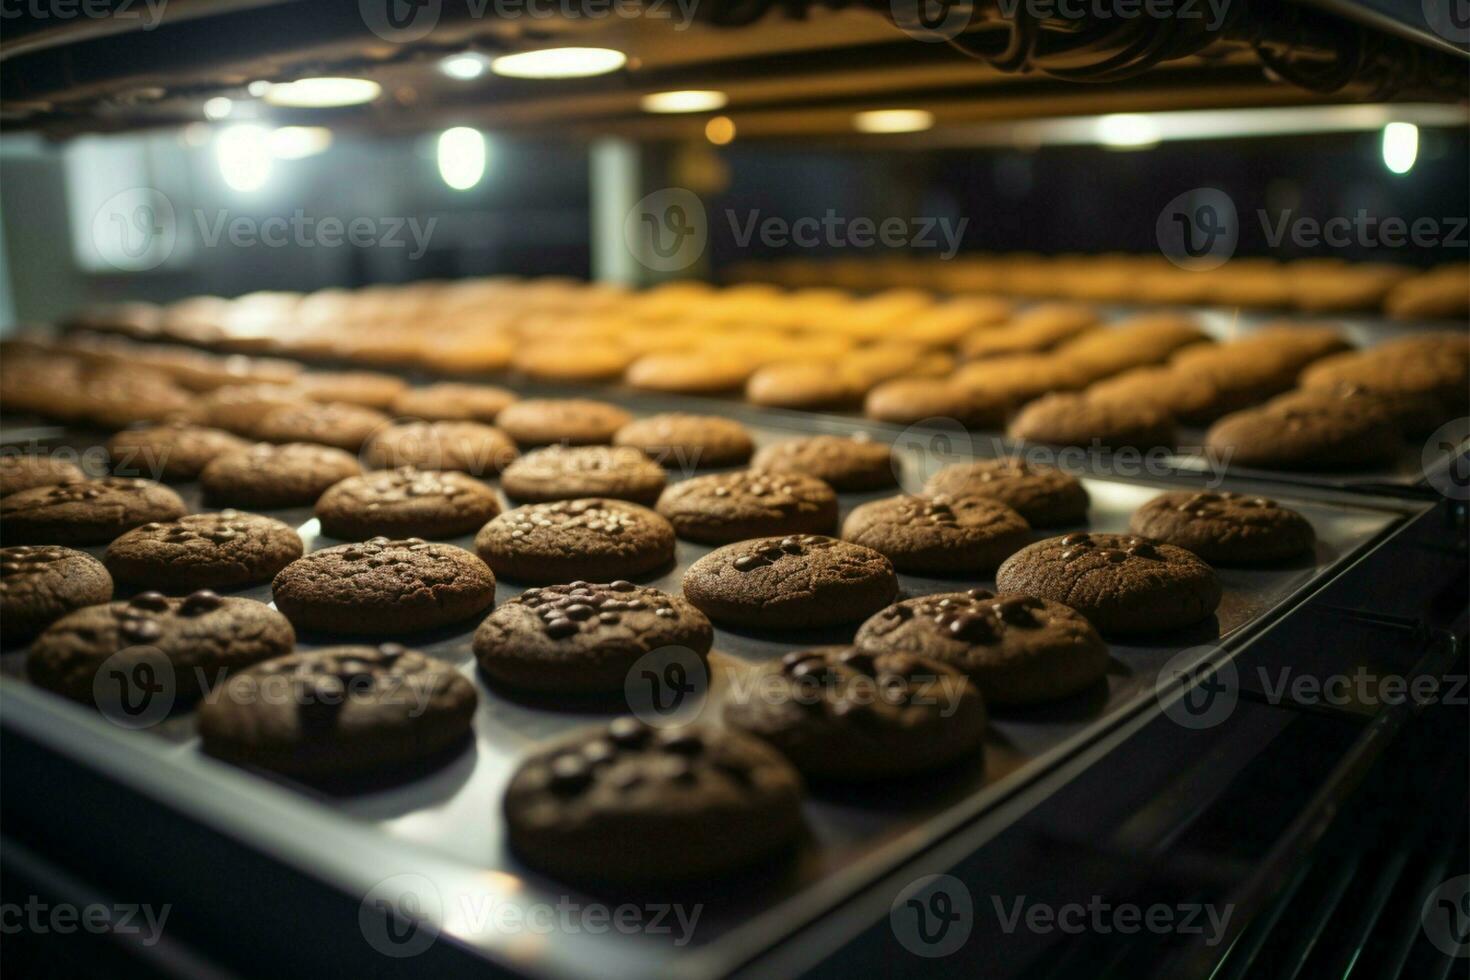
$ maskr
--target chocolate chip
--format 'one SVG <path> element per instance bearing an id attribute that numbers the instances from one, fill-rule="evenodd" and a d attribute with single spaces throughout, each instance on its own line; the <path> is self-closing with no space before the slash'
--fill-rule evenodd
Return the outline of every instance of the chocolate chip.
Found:
<path id="1" fill-rule="evenodd" d="M 647 741 L 650 735 L 650 728 L 636 718 L 622 717 L 611 722 L 608 727 L 608 736 L 617 745 L 627 748 L 635 748 L 643 746 Z"/>
<path id="2" fill-rule="evenodd" d="M 565 618 L 555 618 L 547 622 L 544 627 L 546 634 L 554 639 L 565 638 L 578 632 L 579 628 L 575 621 Z"/>
<path id="3" fill-rule="evenodd" d="M 1060 542 L 1064 547 L 1090 547 L 1093 543 L 1091 536 L 1086 531 L 1065 535 Z"/>
<path id="4" fill-rule="evenodd" d="M 185 615 L 198 615 L 218 609 L 223 605 L 223 599 L 211 590 L 198 590 L 185 598 L 180 608 L 180 612 Z"/>
<path id="5" fill-rule="evenodd" d="M 140 643 L 150 642 L 159 639 L 163 634 L 162 628 L 156 621 L 144 619 L 132 619 L 123 621 L 120 627 L 120 632 L 124 638 L 131 642 Z"/>
<path id="6" fill-rule="evenodd" d="M 590 785 L 592 778 L 591 770 L 587 761 L 577 755 L 568 753 L 557 757 L 550 763 L 550 778 L 549 785 L 553 792 L 568 796 L 577 794 Z"/>
<path id="7" fill-rule="evenodd" d="M 146 591 L 132 598 L 128 604 L 132 607 L 154 611 L 166 611 L 169 607 L 167 599 L 162 593 L 155 591 Z"/>

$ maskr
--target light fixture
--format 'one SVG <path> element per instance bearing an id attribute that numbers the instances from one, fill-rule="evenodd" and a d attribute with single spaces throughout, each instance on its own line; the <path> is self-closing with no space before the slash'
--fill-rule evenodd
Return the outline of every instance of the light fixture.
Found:
<path id="1" fill-rule="evenodd" d="M 262 126 L 243 124 L 230 126 L 220 131 L 215 143 L 215 151 L 222 178 L 231 189 L 238 191 L 254 191 L 263 186 L 269 177 L 272 165 L 272 156 L 267 132 Z"/>
<path id="2" fill-rule="evenodd" d="M 271 89 L 271 82 L 264 80 L 256 80 L 250 82 L 247 86 L 246 90 L 249 95 L 256 98 L 262 97 Z"/>
<path id="3" fill-rule="evenodd" d="M 266 102 L 277 106 L 297 108 L 325 108 L 347 106 L 370 102 L 378 97 L 381 91 L 379 84 L 369 79 L 341 77 L 316 77 L 300 79 L 293 82 L 270 85 L 263 97 Z"/>
<path id="4" fill-rule="evenodd" d="M 640 100 L 640 106 L 643 111 L 654 113 L 680 113 L 713 111 L 723 108 L 728 102 L 728 97 L 724 92 L 713 90 L 679 90 L 646 94 Z"/>
<path id="5" fill-rule="evenodd" d="M 934 115 L 927 110 L 913 109 L 891 109 L 860 112 L 853 116 L 853 127 L 860 132 L 878 134 L 918 132 L 932 128 L 934 124 Z"/>
<path id="6" fill-rule="evenodd" d="M 1411 170 L 1417 160 L 1419 140 L 1419 129 L 1415 124 L 1403 122 L 1390 122 L 1382 130 L 1382 154 L 1385 165 L 1393 174 L 1404 174 Z"/>
<path id="7" fill-rule="evenodd" d="M 293 160 L 308 157 L 325 151 L 331 144 L 333 136 L 329 128 L 317 126 L 287 126 L 277 128 L 271 131 L 268 137 L 268 143 L 271 154 L 277 159 Z"/>
<path id="8" fill-rule="evenodd" d="M 202 108 L 205 118 L 214 121 L 221 120 L 229 116 L 233 107 L 233 103 L 229 98 L 222 96 L 217 96 L 208 99 L 204 102 Z"/>
<path id="9" fill-rule="evenodd" d="M 561 47 L 503 55 L 494 59 L 490 66 L 493 73 L 506 77 L 532 79 L 553 79 L 587 77 L 609 73 L 622 67 L 627 61 L 625 53 L 613 49 L 589 47 Z"/>
<path id="10" fill-rule="evenodd" d="M 437 163 L 441 177 L 450 188 L 457 190 L 467 190 L 473 187 L 481 180 L 486 168 L 487 151 L 484 136 L 476 129 L 465 127 L 454 127 L 441 133 L 437 142 Z"/>
<path id="11" fill-rule="evenodd" d="M 709 142 L 718 146 L 726 145 L 732 142 L 736 135 L 736 126 L 730 118 L 722 115 L 711 118 L 705 125 L 705 135 Z"/>
<path id="12" fill-rule="evenodd" d="M 1118 149 L 1141 149 L 1157 145 L 1160 139 L 1160 126 L 1154 118 L 1140 114 L 1111 114 L 1100 117 L 1096 123 L 1096 140 L 1101 145 Z"/>
<path id="13" fill-rule="evenodd" d="M 486 71 L 489 65 L 489 59 L 479 53 L 471 52 L 465 52 L 448 56 L 439 61 L 438 66 L 440 71 L 447 76 L 459 80 L 471 80 L 481 77 Z"/>

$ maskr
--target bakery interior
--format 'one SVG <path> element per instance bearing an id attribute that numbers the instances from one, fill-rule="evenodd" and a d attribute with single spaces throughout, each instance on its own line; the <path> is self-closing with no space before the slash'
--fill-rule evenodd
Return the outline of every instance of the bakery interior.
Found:
<path id="1" fill-rule="evenodd" d="M 1470 463 L 1470 38 L 1461 3 L 1410 0 L 1029 2 L 264 0 L 35 1 L 0 21 L 0 601 L 0 925 L 12 976 L 504 976 L 1465 977 L 1470 949 L 1470 770 L 1466 769 Z M 423 713 L 230 703 L 238 685 L 282 655 L 316 686 L 417 672 L 452 693 Z M 792 692 L 820 660 L 828 683 L 895 660 L 913 701 L 862 714 L 831 691 L 799 712 L 743 703 L 760 677 Z M 456 573 L 430 600 L 358 594 L 334 560 L 413 564 L 426 548 Z M 541 554 L 524 543 L 589 500 L 616 552 L 559 537 Z M 518 614 L 555 641 L 564 627 L 584 662 L 505 654 Z M 732 517 L 722 500 L 813 487 L 809 514 L 762 506 Z M 949 716 L 914 696 L 918 665 L 968 692 Z M 876 635 L 915 610 L 939 629 L 915 650 Z M 692 757 L 615 797 L 609 774 L 667 762 Z M 381 518 L 421 494 L 443 508 Z M 259 532 L 280 555 L 230 551 Z M 995 489 L 1019 473 L 1037 499 Z M 1072 652 L 1041 643 L 1066 621 Z M 630 641 L 594 639 L 647 619 Z"/>

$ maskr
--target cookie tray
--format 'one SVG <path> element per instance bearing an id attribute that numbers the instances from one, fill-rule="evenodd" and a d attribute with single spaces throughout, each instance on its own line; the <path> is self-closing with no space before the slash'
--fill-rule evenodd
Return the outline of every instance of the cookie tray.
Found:
<path id="1" fill-rule="evenodd" d="M 613 708 L 567 707 L 521 700 L 487 687 L 476 674 L 470 644 L 474 621 L 454 631 L 403 639 L 459 666 L 481 693 L 472 745 L 431 770 L 381 783 L 329 788 L 304 786 L 220 764 L 198 752 L 191 714 L 177 715 L 146 732 L 128 731 L 24 683 L 22 650 L 0 656 L 0 701 L 5 729 L 87 766 L 213 832 L 327 885 L 335 895 L 369 911 L 384 897 L 442 943 L 513 974 L 540 976 L 719 976 L 729 974 L 959 829 L 988 840 L 1046 796 L 1057 781 L 1102 757 L 1109 738 L 1160 713 L 1155 683 L 1161 671 L 1248 644 L 1427 504 L 1304 488 L 1297 492 L 1269 491 L 1310 518 L 1319 538 L 1315 559 L 1280 568 L 1220 571 L 1225 593 L 1216 619 L 1186 633 L 1111 645 L 1113 664 L 1104 688 L 1033 710 L 995 713 L 983 760 L 870 791 L 813 791 L 804 807 L 810 833 L 790 860 L 746 878 L 633 901 L 673 901 L 700 914 L 691 931 L 536 930 L 528 916 L 563 906 L 616 908 L 630 898 L 614 892 L 589 894 L 523 867 L 506 849 L 499 813 L 502 788 L 519 759 L 544 740 L 615 715 Z M 846 641 L 854 627 L 774 636 L 717 629 L 706 717 L 717 717 L 718 690 L 737 672 L 798 646 Z M 1108 474 L 1097 459 L 1083 475 L 1091 497 L 1090 530 L 1124 530 L 1131 511 L 1162 488 L 1201 485 L 1187 476 L 1134 477 Z M 893 430 L 851 420 L 731 406 L 726 413 L 747 423 L 760 443 L 818 431 L 892 438 Z M 926 474 L 944 461 L 917 442 L 901 440 L 895 445 L 906 489 L 917 489 Z M 643 582 L 676 593 L 683 570 L 709 549 L 680 541 L 676 567 Z M 990 580 L 945 580 L 902 575 L 904 596 L 986 585 Z M 378 949 L 384 926 L 378 911 L 337 922 Z M 321 539 L 308 510 L 275 513 L 299 527 L 309 550 L 335 542 Z M 642 411 L 694 404 L 686 399 L 644 398 L 632 404 Z M 884 493 L 842 494 L 843 514 Z M 1223 488 L 1260 493 L 1258 485 L 1226 478 Z M 512 598 L 521 587 L 501 582 L 496 601 Z M 269 602 L 269 589 L 259 586 L 239 593 Z M 196 486 L 182 489 L 191 508 L 200 507 Z M 303 648 L 334 642 L 330 637 L 311 637 Z M 72 434 L 58 441 L 75 446 L 87 444 Z"/>

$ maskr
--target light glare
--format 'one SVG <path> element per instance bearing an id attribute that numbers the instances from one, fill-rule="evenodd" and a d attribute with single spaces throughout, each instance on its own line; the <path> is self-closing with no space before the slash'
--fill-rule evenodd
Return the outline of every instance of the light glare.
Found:
<path id="1" fill-rule="evenodd" d="M 1382 153 L 1385 166 L 1394 174 L 1405 174 L 1411 170 L 1417 159 L 1419 140 L 1419 129 L 1414 123 L 1392 122 L 1384 127 L 1382 135 Z"/>
<path id="2" fill-rule="evenodd" d="M 613 49 L 589 47 L 562 47 L 497 56 L 491 63 L 491 72 L 506 77 L 532 79 L 554 79 L 596 76 L 617 70 L 626 63 L 626 54 Z"/>
<path id="3" fill-rule="evenodd" d="M 914 109 L 868 110 L 857 114 L 853 118 L 853 125 L 860 132 L 877 134 L 919 132 L 930 129 L 934 124 L 934 115 L 926 110 Z"/>
<path id="4" fill-rule="evenodd" d="M 640 99 L 640 106 L 644 111 L 654 113 L 679 113 L 713 111 L 723 108 L 728 102 L 728 97 L 724 92 L 713 90 L 679 90 L 646 94 Z"/>
<path id="5" fill-rule="evenodd" d="M 273 105 L 297 108 L 328 108 L 361 104 L 373 101 L 381 94 L 381 88 L 378 83 L 368 79 L 341 77 L 317 77 L 300 79 L 293 82 L 271 85 L 264 94 L 264 100 Z"/>
<path id="6" fill-rule="evenodd" d="M 456 127 L 442 132 L 437 141 L 437 162 L 441 177 L 450 188 L 463 191 L 474 187 L 481 179 L 485 171 L 487 154 L 485 140 L 480 131 L 466 127 Z"/>
<path id="7" fill-rule="evenodd" d="M 271 173 L 272 158 L 267 131 L 263 127 L 255 125 L 235 125 L 223 129 L 216 138 L 215 151 L 222 178 L 231 189 L 244 192 L 257 190 L 264 185 Z"/>

